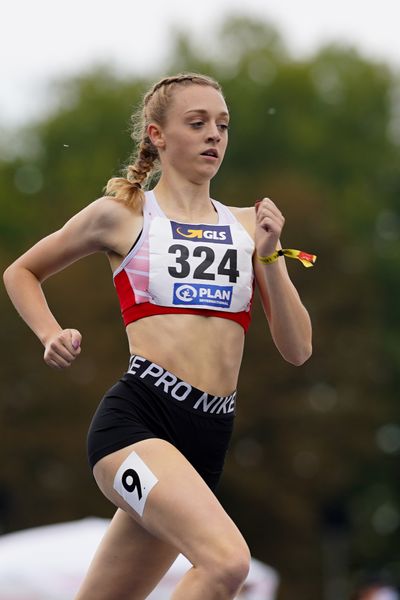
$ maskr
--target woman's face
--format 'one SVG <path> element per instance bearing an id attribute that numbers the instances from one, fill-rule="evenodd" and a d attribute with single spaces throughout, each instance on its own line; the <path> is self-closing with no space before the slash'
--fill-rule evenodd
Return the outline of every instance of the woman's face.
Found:
<path id="1" fill-rule="evenodd" d="M 228 140 L 228 133 L 229 113 L 224 99 L 218 91 L 212 87 L 193 84 L 187 87 L 178 88 L 174 91 L 164 127 L 158 129 L 157 145 L 159 152 L 163 172 L 173 170 L 190 181 L 199 184 L 210 180 L 217 172 L 223 160 Z"/>

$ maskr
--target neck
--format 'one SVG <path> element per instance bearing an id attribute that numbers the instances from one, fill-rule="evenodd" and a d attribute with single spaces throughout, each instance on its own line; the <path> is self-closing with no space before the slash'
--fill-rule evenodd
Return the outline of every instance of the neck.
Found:
<path id="1" fill-rule="evenodd" d="M 167 216 L 184 220 L 197 220 L 211 217 L 215 214 L 215 210 L 210 200 L 209 191 L 209 180 L 203 184 L 194 184 L 189 181 L 179 182 L 174 182 L 168 181 L 166 176 L 162 175 L 154 190 L 158 203 Z"/>

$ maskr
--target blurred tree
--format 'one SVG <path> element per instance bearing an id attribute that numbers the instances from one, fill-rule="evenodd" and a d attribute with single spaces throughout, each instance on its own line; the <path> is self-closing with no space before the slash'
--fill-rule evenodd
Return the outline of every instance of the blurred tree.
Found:
<path id="1" fill-rule="evenodd" d="M 314 356 L 305 367 L 294 369 L 276 355 L 257 303 L 241 376 L 239 415 L 220 496 L 246 535 L 254 555 L 276 567 L 282 576 L 281 599 L 344 597 L 350 578 L 369 568 L 400 572 L 398 543 L 400 488 L 395 472 L 400 450 L 399 412 L 396 393 L 400 370 L 398 298 L 400 289 L 397 273 L 399 257 L 399 140 L 395 129 L 399 113 L 398 77 L 384 65 L 364 58 L 354 49 L 329 45 L 301 63 L 291 58 L 278 32 L 268 24 L 235 15 L 224 23 L 208 51 L 180 32 L 175 32 L 176 46 L 166 70 L 200 70 L 215 76 L 221 81 L 231 111 L 230 148 L 213 186 L 213 195 L 229 205 L 249 205 L 262 196 L 272 196 L 287 217 L 283 244 L 317 252 L 318 266 L 309 272 L 290 262 L 288 266 L 314 321 Z M 83 443 L 88 422 L 100 396 L 125 367 L 127 347 L 120 343 L 122 327 L 106 261 L 92 256 L 46 283 L 49 300 L 61 322 L 84 331 L 84 352 L 73 369 L 64 374 L 49 372 L 42 363 L 40 348 L 13 313 L 4 295 L 0 296 L 3 341 L 1 425 L 4 453 L 1 484 L 3 529 L 13 529 L 92 514 L 110 515 L 112 511 L 88 477 Z M 118 171 L 133 149 L 128 134 L 130 112 L 149 82 L 140 79 L 122 80 L 104 66 L 59 85 L 57 110 L 19 135 L 26 135 L 31 149 L 26 156 L 7 161 L 0 167 L 2 260 L 5 264 L 39 237 L 60 226 L 73 213 L 100 194 L 107 179 Z M 332 560 L 341 547 L 343 561 Z"/>

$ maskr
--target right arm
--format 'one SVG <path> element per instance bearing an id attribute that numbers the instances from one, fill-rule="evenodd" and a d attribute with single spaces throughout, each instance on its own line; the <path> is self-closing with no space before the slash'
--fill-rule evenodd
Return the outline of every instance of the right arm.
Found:
<path id="1" fill-rule="evenodd" d="M 109 198 L 101 198 L 88 206 L 68 221 L 61 229 L 42 239 L 6 269 L 3 278 L 8 293 L 18 313 L 33 331 L 45 347 L 44 360 L 50 367 L 59 368 L 68 367 L 80 352 L 81 335 L 76 329 L 63 329 L 50 310 L 43 292 L 41 284 L 49 277 L 81 258 L 99 251 L 119 252 L 115 242 L 122 218 L 128 209 Z"/>

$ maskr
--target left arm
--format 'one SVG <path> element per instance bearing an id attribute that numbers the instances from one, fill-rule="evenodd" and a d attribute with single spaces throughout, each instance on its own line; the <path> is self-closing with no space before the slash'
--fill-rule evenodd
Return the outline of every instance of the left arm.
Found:
<path id="1" fill-rule="evenodd" d="M 302 365 L 312 354 L 312 330 L 310 318 L 303 304 L 295 287 L 291 281 L 287 270 L 284 256 L 280 257 L 273 263 L 265 265 L 258 260 L 257 256 L 270 256 L 280 245 L 279 239 L 285 221 L 284 217 L 274 203 L 269 198 L 264 198 L 257 206 L 255 213 L 255 240 L 256 250 L 254 260 L 255 277 L 260 293 L 262 304 L 266 315 L 273 340 L 280 353 L 289 362 L 297 366 Z"/>
<path id="2" fill-rule="evenodd" d="M 259 289 L 262 303 L 269 325 L 272 337 L 276 346 L 284 358 L 289 362 L 297 366 L 301 365 L 312 355 L 312 335 L 311 322 L 307 311 L 301 301 L 298 292 L 289 277 L 286 267 L 284 257 L 280 257 L 276 262 L 269 265 L 262 265 L 255 256 L 254 263 L 256 281 Z"/>

